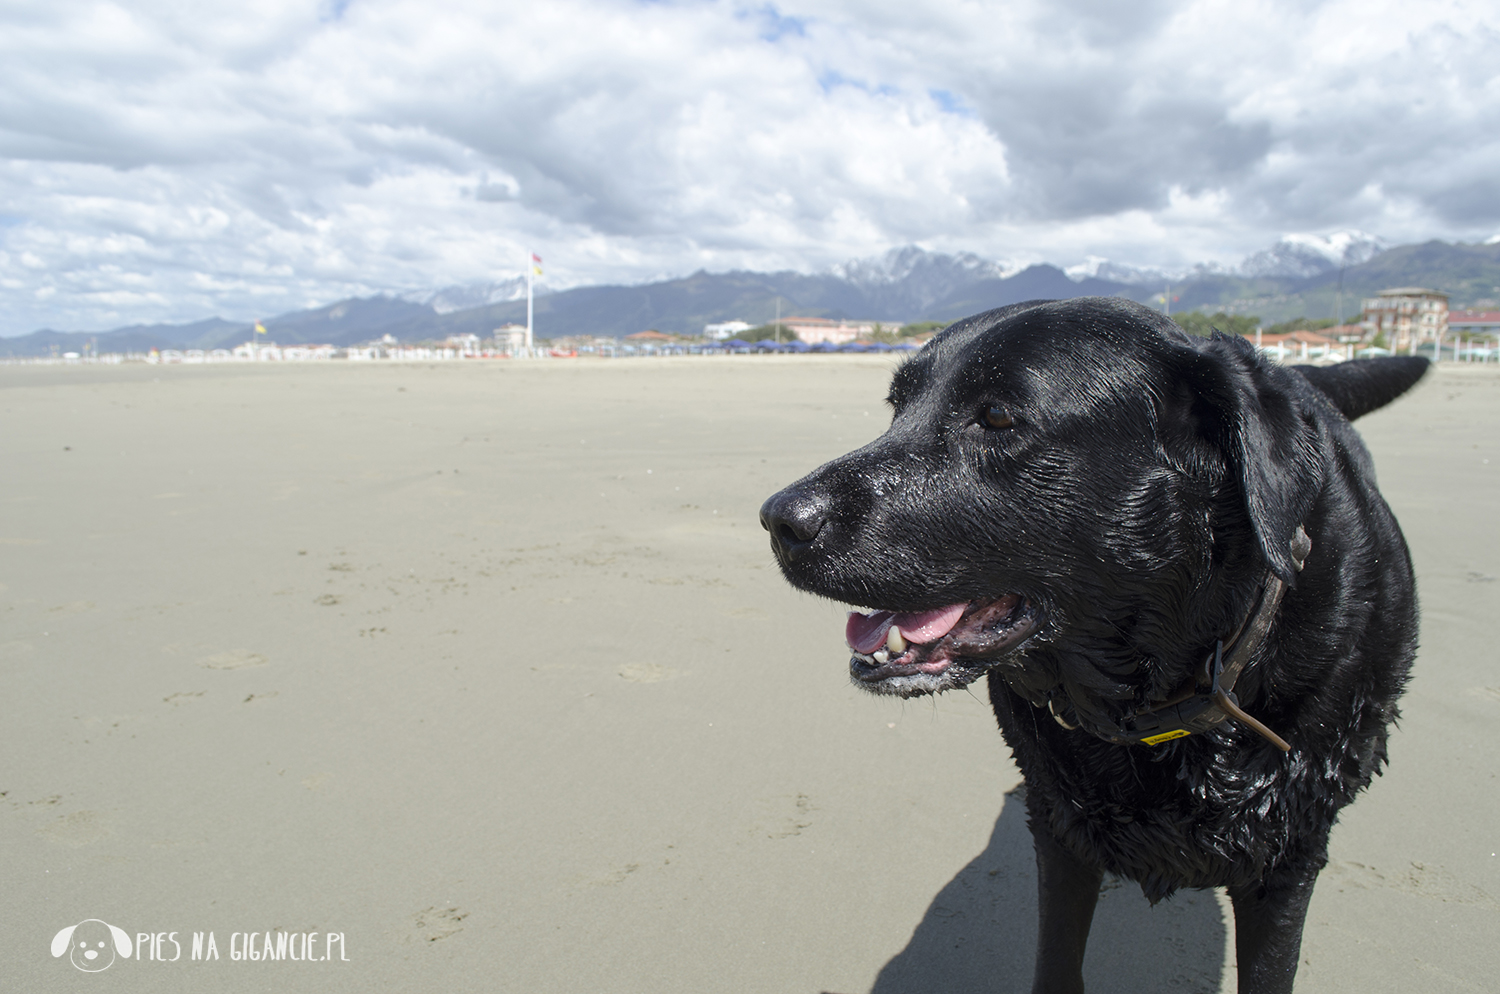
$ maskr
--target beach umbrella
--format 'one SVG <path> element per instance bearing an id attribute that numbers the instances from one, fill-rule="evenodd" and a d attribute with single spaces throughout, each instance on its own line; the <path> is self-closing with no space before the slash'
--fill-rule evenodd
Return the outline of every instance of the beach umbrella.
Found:
<path id="1" fill-rule="evenodd" d="M 883 353 L 892 351 L 892 347 L 888 344 L 880 342 L 875 342 L 867 346 L 865 351 L 870 352 L 879 352 Z"/>
<path id="2" fill-rule="evenodd" d="M 808 352 L 811 348 L 807 343 L 800 340 L 796 340 L 783 346 L 784 350 L 789 352 L 800 353 Z"/>
<path id="3" fill-rule="evenodd" d="M 782 347 L 780 343 L 769 339 L 763 339 L 755 343 L 754 347 L 759 351 L 777 352 L 781 351 Z"/>
<path id="4" fill-rule="evenodd" d="M 918 346 L 910 342 L 903 342 L 893 346 L 893 351 L 913 351 L 917 350 Z"/>
<path id="5" fill-rule="evenodd" d="M 834 352 L 838 350 L 836 346 L 829 342 L 825 341 L 821 341 L 811 346 L 810 352 L 825 353 Z"/>
<path id="6" fill-rule="evenodd" d="M 856 342 L 850 342 L 843 345 L 839 349 L 840 352 L 851 353 L 862 353 L 867 351 L 866 345 Z"/>

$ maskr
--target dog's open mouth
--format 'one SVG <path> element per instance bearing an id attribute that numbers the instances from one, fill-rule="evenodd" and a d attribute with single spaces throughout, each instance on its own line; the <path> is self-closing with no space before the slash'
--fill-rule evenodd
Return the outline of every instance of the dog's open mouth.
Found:
<path id="1" fill-rule="evenodd" d="M 1016 648 L 1040 626 L 1040 614 L 1029 600 L 1013 592 L 993 600 L 959 603 L 922 612 L 854 611 L 847 616 L 846 640 L 854 654 L 850 661 L 851 677 L 873 692 L 908 697 L 964 687 L 982 675 L 992 661 Z"/>

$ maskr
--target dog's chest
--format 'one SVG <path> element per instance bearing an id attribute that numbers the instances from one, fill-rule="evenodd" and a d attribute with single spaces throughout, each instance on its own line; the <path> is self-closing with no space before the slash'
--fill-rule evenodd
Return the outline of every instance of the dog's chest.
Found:
<path id="1" fill-rule="evenodd" d="M 1330 791 L 1313 784 L 1300 784 L 1294 772 L 1277 766 L 1256 771 L 1228 761 L 1207 737 L 1197 743 L 1156 747 L 1121 747 L 1084 737 L 1087 733 L 1050 728 L 1017 697 L 1015 710 L 997 708 L 1003 734 L 1012 747 L 1026 781 L 1030 814 L 1075 854 L 1125 878 L 1140 881 L 1154 900 L 1180 887 L 1220 886 L 1256 879 L 1289 854 L 1298 826 Z M 1332 822 L 1333 809 L 1313 815 Z"/>

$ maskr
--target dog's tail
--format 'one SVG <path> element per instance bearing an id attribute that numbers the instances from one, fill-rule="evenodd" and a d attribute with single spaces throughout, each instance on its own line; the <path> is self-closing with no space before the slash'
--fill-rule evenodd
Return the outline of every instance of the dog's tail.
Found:
<path id="1" fill-rule="evenodd" d="M 1351 421 L 1387 404 L 1398 397 L 1420 380 L 1431 363 L 1424 357 L 1408 356 L 1350 360 L 1323 367 L 1300 365 L 1292 367 L 1334 402 L 1340 411 Z"/>

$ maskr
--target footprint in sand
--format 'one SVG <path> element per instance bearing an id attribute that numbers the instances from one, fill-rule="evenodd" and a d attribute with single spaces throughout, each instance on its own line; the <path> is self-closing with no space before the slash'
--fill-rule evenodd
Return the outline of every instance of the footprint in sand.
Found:
<path id="1" fill-rule="evenodd" d="M 76 848 L 92 844 L 110 833 L 103 815 L 98 812 L 84 810 L 75 812 L 62 816 L 39 829 L 38 834 L 49 841 L 58 844 Z"/>
<path id="2" fill-rule="evenodd" d="M 629 682 L 644 683 L 655 683 L 671 679 L 679 675 L 679 671 L 656 663 L 634 663 L 621 666 L 618 671 L 618 675 Z"/>
<path id="3" fill-rule="evenodd" d="M 436 942 L 447 938 L 463 930 L 461 923 L 469 914 L 457 907 L 442 908 L 430 907 L 413 915 L 413 920 L 420 938 L 428 942 Z"/>
<path id="4" fill-rule="evenodd" d="M 1471 882 L 1441 866 L 1413 861 L 1392 869 L 1378 868 L 1352 861 L 1330 862 L 1324 873 L 1342 891 L 1346 885 L 1362 889 L 1386 889 L 1443 902 L 1480 907 L 1490 911 L 1500 911 L 1500 904 L 1494 897 Z"/>
<path id="5" fill-rule="evenodd" d="M 199 659 L 199 665 L 207 668 L 225 670 L 231 670 L 265 665 L 268 661 L 264 655 L 241 649 L 222 652 Z"/>

